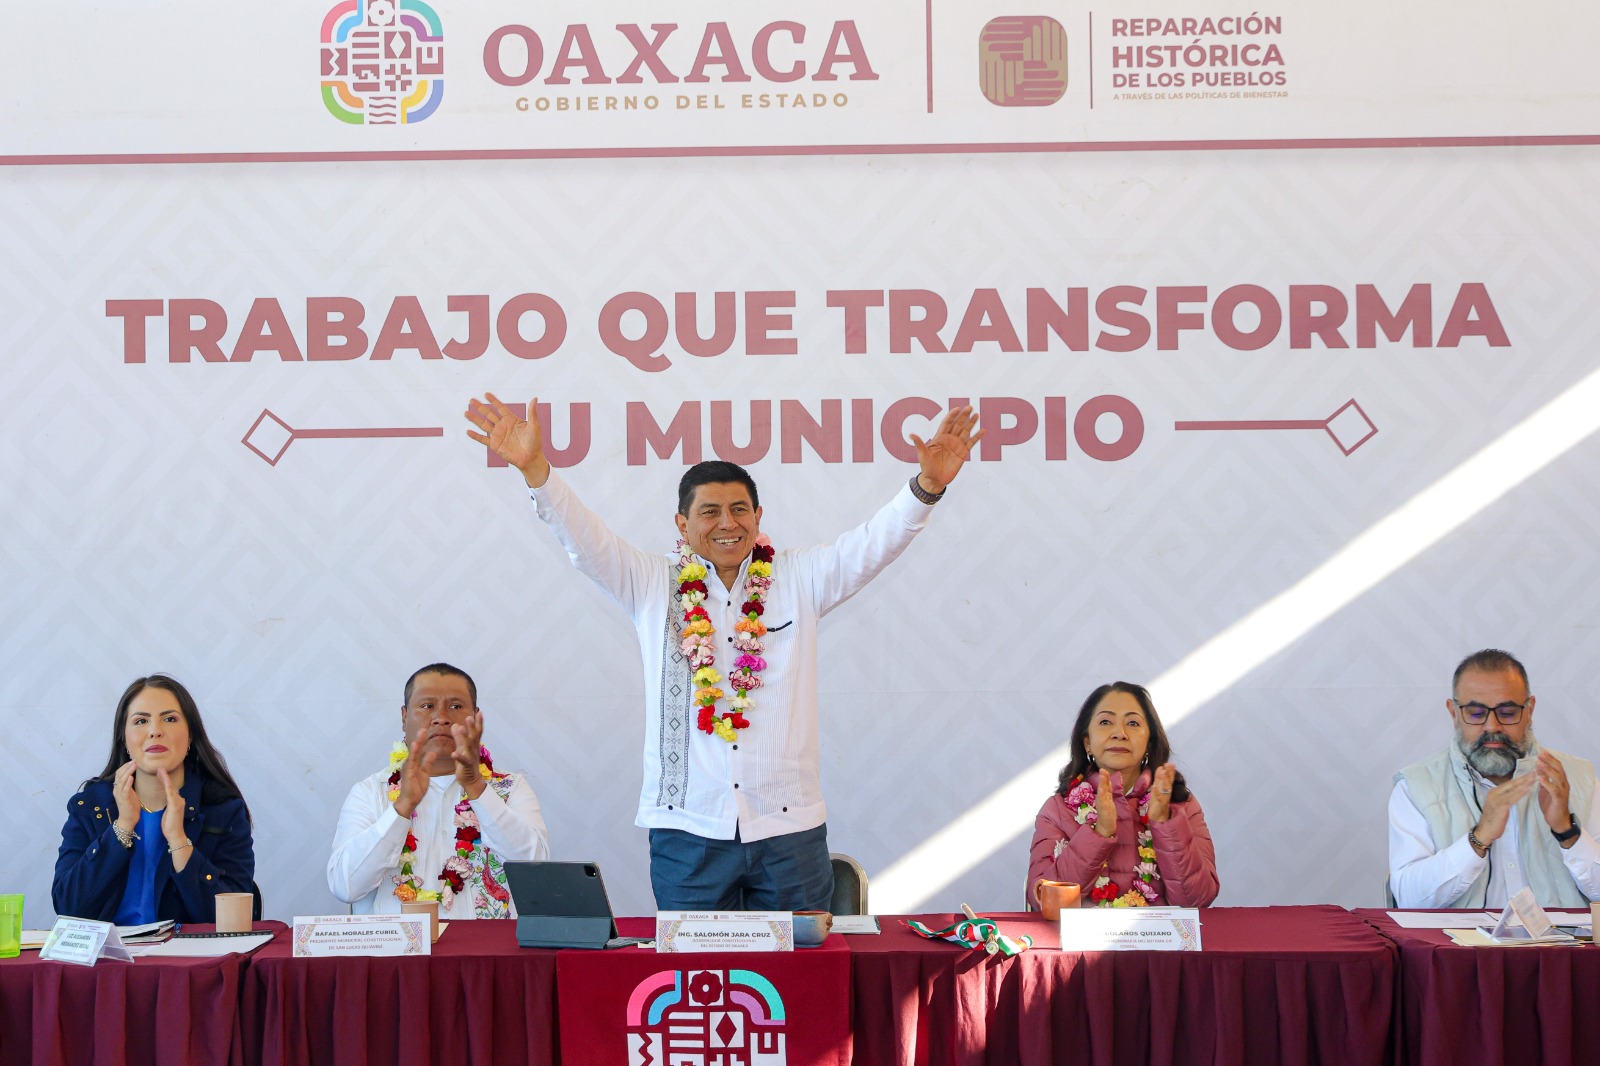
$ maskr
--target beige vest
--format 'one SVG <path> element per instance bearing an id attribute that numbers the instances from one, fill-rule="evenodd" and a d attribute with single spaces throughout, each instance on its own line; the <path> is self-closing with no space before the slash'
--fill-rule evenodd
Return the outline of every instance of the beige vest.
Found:
<path id="1" fill-rule="evenodd" d="M 1426 818 L 1435 847 L 1440 850 L 1466 835 L 1479 821 L 1480 807 L 1470 769 L 1454 741 L 1443 752 L 1405 768 L 1394 779 L 1405 781 L 1411 800 Z M 1520 857 L 1528 882 L 1541 906 L 1584 908 L 1589 903 L 1562 862 L 1562 852 L 1541 812 L 1536 791 L 1521 801 L 1509 816 L 1516 819 Z M 1584 759 L 1552 751 L 1565 770 L 1569 784 L 1569 806 L 1573 811 L 1588 812 L 1596 781 L 1593 765 Z M 1463 894 L 1448 906 L 1478 908 L 1484 907 L 1490 872 L 1488 866 Z M 1534 772 L 1539 748 L 1535 744 L 1514 770 L 1514 776 Z"/>

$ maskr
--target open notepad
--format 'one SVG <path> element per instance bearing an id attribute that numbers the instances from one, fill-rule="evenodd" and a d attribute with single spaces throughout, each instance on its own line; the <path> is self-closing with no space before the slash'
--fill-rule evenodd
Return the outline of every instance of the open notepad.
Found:
<path id="1" fill-rule="evenodd" d="M 133 946 L 130 950 L 137 957 L 217 957 L 232 953 L 247 954 L 261 947 L 272 940 L 274 934 L 269 932 L 218 934 L 210 933 L 179 935 L 160 943 Z"/>

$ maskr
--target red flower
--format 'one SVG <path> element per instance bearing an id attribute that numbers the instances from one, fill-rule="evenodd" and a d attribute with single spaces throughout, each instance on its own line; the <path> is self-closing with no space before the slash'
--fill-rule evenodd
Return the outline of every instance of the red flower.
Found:
<path id="1" fill-rule="evenodd" d="M 417 841 L 414 835 L 408 831 L 403 847 L 403 850 L 414 853 L 417 849 Z"/>
<path id="2" fill-rule="evenodd" d="M 701 731 L 710 734 L 714 732 L 713 723 L 715 718 L 714 707 L 702 706 L 699 711 L 697 728 Z"/>
<path id="3" fill-rule="evenodd" d="M 759 616 L 764 613 L 764 606 L 758 601 L 752 600 L 745 602 L 742 606 L 742 612 L 747 616 L 752 615 Z"/>
<path id="4" fill-rule="evenodd" d="M 685 621 L 689 622 L 699 618 L 705 618 L 709 621 L 709 615 L 702 606 L 697 606 L 685 612 Z"/>
<path id="5" fill-rule="evenodd" d="M 481 838 L 481 832 L 477 827 L 469 826 L 461 826 L 456 828 L 456 839 L 461 842 L 471 843 Z"/>
<path id="6" fill-rule="evenodd" d="M 772 562 L 775 556 L 775 548 L 770 545 L 757 545 L 752 548 L 751 555 L 753 559 L 765 562 Z"/>
<path id="7" fill-rule="evenodd" d="M 1097 902 L 1115 900 L 1121 894 L 1114 882 L 1108 881 L 1105 885 L 1091 888 L 1091 899 Z"/>
<path id="8" fill-rule="evenodd" d="M 464 881 L 460 874 L 451 869 L 447 869 L 441 872 L 441 878 L 449 884 L 453 892 L 459 893 L 464 891 Z"/>
<path id="9" fill-rule="evenodd" d="M 724 716 L 735 729 L 745 729 L 749 727 L 749 724 L 743 713 L 735 711 L 725 715 Z"/>
<path id="10" fill-rule="evenodd" d="M 693 592 L 697 592 L 705 595 L 709 595 L 709 591 L 704 581 L 700 580 L 681 582 L 677 589 L 681 595 Z"/>

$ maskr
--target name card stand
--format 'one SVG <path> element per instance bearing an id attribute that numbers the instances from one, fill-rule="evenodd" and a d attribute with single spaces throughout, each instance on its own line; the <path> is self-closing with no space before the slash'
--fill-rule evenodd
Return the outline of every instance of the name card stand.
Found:
<path id="1" fill-rule="evenodd" d="M 1496 925 L 1491 929 L 1477 929 L 1492 942 L 1500 944 L 1538 944 L 1575 942 L 1575 937 L 1555 928 L 1550 916 L 1537 901 L 1530 888 L 1525 887 L 1509 899 Z"/>
<path id="2" fill-rule="evenodd" d="M 722 952 L 765 952 L 794 950 L 792 912 L 715 912 L 659 911 L 657 915 L 656 950 L 663 953 Z"/>
<path id="3" fill-rule="evenodd" d="M 1060 915 L 1060 938 L 1062 950 L 1082 952 L 1128 950 L 1201 951 L 1200 913 L 1194 908 L 1160 907 L 1097 908 L 1063 909 Z"/>
<path id="4" fill-rule="evenodd" d="M 133 956 L 122 942 L 113 923 L 68 917 L 59 917 L 46 938 L 40 954 L 41 959 L 92 966 L 102 957 L 134 962 Z"/>
<path id="5" fill-rule="evenodd" d="M 399 956 L 432 954 L 431 917 L 424 913 L 358 915 L 296 916 L 293 921 L 293 957 Z"/>

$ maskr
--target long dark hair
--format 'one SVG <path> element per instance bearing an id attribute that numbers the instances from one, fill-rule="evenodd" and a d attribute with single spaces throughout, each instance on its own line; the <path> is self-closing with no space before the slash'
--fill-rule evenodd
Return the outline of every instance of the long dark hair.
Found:
<path id="1" fill-rule="evenodd" d="M 1057 795 L 1065 796 L 1076 779 L 1086 777 L 1096 768 L 1090 761 L 1086 743 L 1089 721 L 1101 701 L 1110 693 L 1119 692 L 1132 696 L 1140 706 L 1150 733 L 1145 762 L 1153 770 L 1171 760 L 1171 747 L 1148 690 L 1142 686 L 1128 682 L 1118 681 L 1099 686 L 1087 697 L 1078 714 L 1071 733 L 1071 759 L 1059 776 Z M 1183 776 L 1180 772 L 1175 774 L 1171 802 L 1183 802 L 1191 798 Z"/>
<path id="2" fill-rule="evenodd" d="M 190 745 L 184 763 L 186 775 L 197 774 L 202 783 L 201 802 L 208 805 L 236 798 L 243 802 L 242 794 L 228 769 L 225 759 L 209 740 L 197 704 L 186 688 L 171 676 L 154 674 L 134 680 L 119 699 L 114 719 L 110 751 L 106 765 L 99 775 L 84 782 L 83 789 L 98 781 L 111 781 L 120 767 L 131 758 L 126 747 L 125 730 L 132 700 L 148 687 L 165 690 L 175 697 L 188 728 Z"/>

